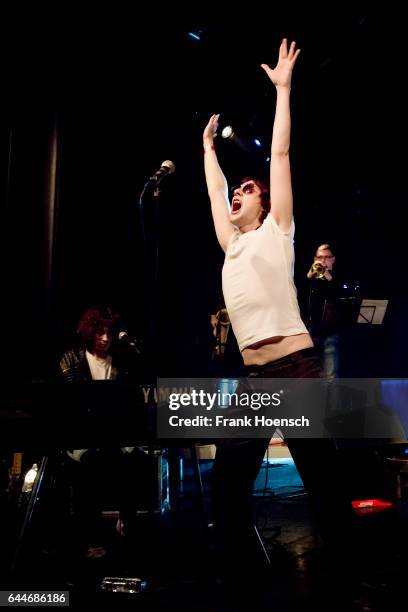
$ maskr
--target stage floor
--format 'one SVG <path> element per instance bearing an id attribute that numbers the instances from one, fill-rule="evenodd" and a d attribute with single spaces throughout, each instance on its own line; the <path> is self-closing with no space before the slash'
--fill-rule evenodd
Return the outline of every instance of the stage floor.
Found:
<path id="1" fill-rule="evenodd" d="M 78 541 L 73 521 L 42 510 L 44 516 L 38 517 L 16 575 L 12 579 L 7 570 L 7 546 L 2 546 L 2 588 L 70 590 L 71 606 L 107 604 L 115 608 L 132 608 L 136 610 L 173 610 L 199 612 L 245 610 L 292 610 L 304 605 L 306 598 L 312 610 L 394 610 L 405 593 L 408 503 L 402 500 L 386 511 L 370 512 L 357 516 L 355 524 L 339 545 L 331 546 L 325 544 L 315 529 L 308 505 L 308 500 L 292 462 L 287 458 L 273 458 L 267 470 L 265 463 L 256 482 L 254 502 L 258 530 L 262 533 L 272 564 L 266 573 L 262 588 L 240 583 L 232 587 L 217 583 L 209 534 L 204 526 L 190 467 L 186 461 L 182 491 L 171 510 L 161 515 L 136 517 L 134 533 L 120 538 L 114 530 L 115 519 L 106 519 L 106 539 L 104 543 L 108 553 L 102 560 L 86 560 L 83 556 L 83 542 Z M 99 587 L 104 576 L 142 577 L 148 581 L 144 594 L 101 593 Z M 3 544 L 9 539 L 9 554 L 11 545 L 11 516 L 1 526 Z M 202 472 L 204 484 L 208 486 L 210 475 L 210 462 L 204 462 Z"/>

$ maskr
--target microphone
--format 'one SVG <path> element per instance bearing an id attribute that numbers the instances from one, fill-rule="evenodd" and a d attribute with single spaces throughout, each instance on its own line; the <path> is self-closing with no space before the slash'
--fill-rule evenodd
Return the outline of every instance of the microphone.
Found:
<path id="1" fill-rule="evenodd" d="M 153 183 L 157 185 L 162 181 L 165 176 L 172 174 L 175 170 L 175 164 L 170 160 L 166 160 L 162 162 L 161 166 L 158 171 L 148 179 L 148 183 Z"/>
<path id="2" fill-rule="evenodd" d="M 127 346 L 131 348 L 135 351 L 140 355 L 140 351 L 138 347 L 137 346 L 137 340 L 131 338 L 125 330 L 121 330 L 118 335 L 118 338 L 120 342 Z"/>

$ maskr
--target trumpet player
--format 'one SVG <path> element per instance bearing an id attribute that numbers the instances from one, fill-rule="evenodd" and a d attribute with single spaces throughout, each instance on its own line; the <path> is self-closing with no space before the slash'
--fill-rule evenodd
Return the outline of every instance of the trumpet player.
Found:
<path id="1" fill-rule="evenodd" d="M 311 332 L 315 346 L 320 355 L 324 374 L 327 379 L 333 379 L 338 376 L 339 358 L 339 315 L 336 303 L 336 294 L 337 284 L 334 278 L 334 272 L 333 268 L 336 258 L 331 246 L 327 243 L 319 245 L 316 251 L 313 262 L 306 276 L 311 282 L 309 288 L 308 313 L 308 326 Z"/>
<path id="2" fill-rule="evenodd" d="M 322 244 L 317 248 L 316 253 L 314 257 L 314 261 L 307 274 L 307 278 L 310 279 L 314 278 L 319 279 L 324 279 L 328 281 L 331 281 L 333 277 L 332 273 L 334 264 L 336 259 L 329 244 Z"/>

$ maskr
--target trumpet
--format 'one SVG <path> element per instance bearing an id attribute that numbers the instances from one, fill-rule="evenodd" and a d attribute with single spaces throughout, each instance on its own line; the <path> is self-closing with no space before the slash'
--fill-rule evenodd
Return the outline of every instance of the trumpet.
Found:
<path id="1" fill-rule="evenodd" d="M 317 261 L 318 262 L 314 262 L 311 268 L 311 271 L 314 276 L 318 279 L 322 279 L 325 275 L 326 269 L 324 265 Z"/>

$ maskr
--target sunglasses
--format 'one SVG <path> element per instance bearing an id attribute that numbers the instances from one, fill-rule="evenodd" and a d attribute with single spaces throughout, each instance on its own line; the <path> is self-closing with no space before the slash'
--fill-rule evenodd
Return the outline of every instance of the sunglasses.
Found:
<path id="1" fill-rule="evenodd" d="M 256 184 L 253 182 L 249 182 L 242 185 L 238 185 L 234 187 L 230 190 L 231 198 L 235 195 L 237 191 L 240 191 L 245 195 L 251 194 L 255 192 L 256 188 Z"/>

